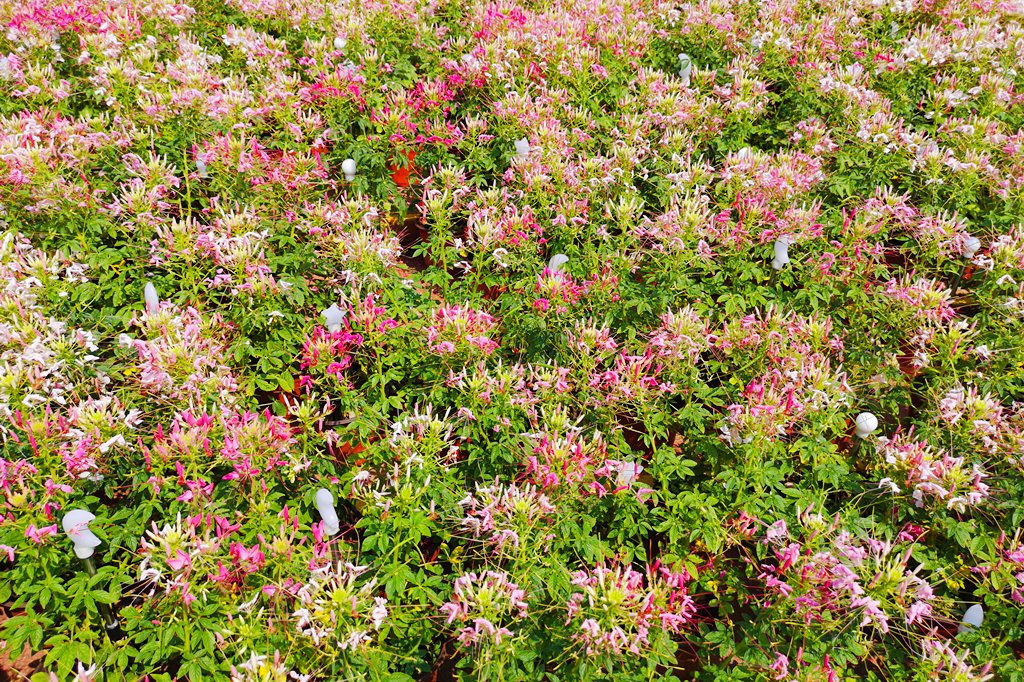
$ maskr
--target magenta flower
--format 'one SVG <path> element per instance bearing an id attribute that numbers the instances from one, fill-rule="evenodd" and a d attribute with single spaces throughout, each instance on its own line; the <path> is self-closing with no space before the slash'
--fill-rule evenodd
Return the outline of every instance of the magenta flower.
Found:
<path id="1" fill-rule="evenodd" d="M 42 544 L 47 536 L 53 536 L 57 535 L 57 525 L 55 524 L 46 527 L 38 528 L 33 524 L 29 524 L 24 535 L 38 544 Z"/>

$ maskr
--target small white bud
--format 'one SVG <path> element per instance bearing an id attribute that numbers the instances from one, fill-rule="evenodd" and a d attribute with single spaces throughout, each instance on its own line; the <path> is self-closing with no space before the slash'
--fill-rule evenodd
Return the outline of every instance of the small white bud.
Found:
<path id="1" fill-rule="evenodd" d="M 965 259 L 969 260 L 973 258 L 976 253 L 981 247 L 981 241 L 976 237 L 972 236 L 967 238 L 964 242 L 962 255 Z"/>
<path id="2" fill-rule="evenodd" d="M 523 138 L 515 141 L 514 143 L 517 155 L 525 158 L 530 153 L 531 149 L 528 138 Z"/>
<path id="3" fill-rule="evenodd" d="M 159 298 L 156 289 L 152 282 L 147 282 L 144 288 L 144 296 L 146 308 L 148 314 L 156 314 L 159 310 Z"/>
<path id="4" fill-rule="evenodd" d="M 855 435 L 861 438 L 866 438 L 878 428 L 878 420 L 876 416 L 868 411 L 857 415 L 855 422 L 856 426 L 855 431 Z"/>
<path id="5" fill-rule="evenodd" d="M 341 165 L 342 170 L 345 176 L 346 181 L 350 182 L 354 180 L 356 171 L 356 163 L 354 159 L 348 158 L 343 161 Z"/>
<path id="6" fill-rule="evenodd" d="M 340 51 L 344 50 L 348 42 L 343 38 L 339 36 L 334 38 L 333 42 L 333 46 L 335 50 Z"/>
<path id="7" fill-rule="evenodd" d="M 563 274 L 563 266 L 569 261 L 569 257 L 564 254 L 559 253 L 552 256 L 547 267 L 552 274 Z"/>
<path id="8" fill-rule="evenodd" d="M 316 491 L 316 506 L 322 518 L 324 526 L 324 532 L 329 536 L 336 535 L 340 529 L 340 523 L 334 505 L 334 496 L 327 488 L 322 488 Z"/>
<path id="9" fill-rule="evenodd" d="M 790 263 L 790 259 L 788 255 L 788 251 L 789 241 L 787 237 L 783 237 L 775 241 L 774 248 L 774 258 L 772 262 L 772 267 L 776 270 L 781 270 L 786 265 Z"/>
<path id="10" fill-rule="evenodd" d="M 97 517 L 85 509 L 74 509 L 65 514 L 62 521 L 63 530 L 67 534 L 74 544 L 74 550 L 77 557 L 81 559 L 86 559 L 92 556 L 95 548 L 101 544 L 101 540 L 89 529 L 88 524 Z"/>
<path id="11" fill-rule="evenodd" d="M 959 634 L 969 632 L 982 625 L 984 618 L 984 612 L 983 607 L 979 604 L 975 604 L 967 609 L 958 630 Z"/>

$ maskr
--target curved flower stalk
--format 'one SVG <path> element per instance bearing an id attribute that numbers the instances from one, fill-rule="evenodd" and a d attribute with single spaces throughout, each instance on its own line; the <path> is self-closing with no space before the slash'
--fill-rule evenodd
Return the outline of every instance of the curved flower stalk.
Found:
<path id="1" fill-rule="evenodd" d="M 412 514 L 434 518 L 438 490 L 444 490 L 445 482 L 450 479 L 459 455 L 459 446 L 452 435 L 458 422 L 451 418 L 450 411 L 443 415 L 435 414 L 432 405 L 415 405 L 412 412 L 391 423 L 391 434 L 384 447 L 369 449 L 366 469 L 352 469 L 345 478 L 351 481 L 350 493 L 352 497 L 371 507 L 374 515 L 379 515 L 382 521 L 392 515 L 392 505 L 399 505 L 395 514 Z"/>
<path id="2" fill-rule="evenodd" d="M 802 646 L 797 652 L 795 659 L 791 661 L 790 657 L 778 652 L 774 652 L 775 659 L 767 668 L 771 678 L 777 682 L 811 682 L 828 681 L 836 679 L 838 670 L 832 665 L 829 654 L 825 654 L 820 665 L 814 665 L 807 661 L 803 660 L 804 654 Z"/>
<path id="3" fill-rule="evenodd" d="M 629 355 L 624 352 L 614 355 L 614 362 L 611 367 L 603 371 L 599 368 L 590 375 L 588 386 L 592 391 L 591 404 L 595 406 L 630 406 L 635 408 L 640 405 L 646 405 L 675 391 L 675 385 L 659 377 L 663 366 L 651 355 Z"/>
<path id="4" fill-rule="evenodd" d="M 353 362 L 353 353 L 363 342 L 363 336 L 343 328 L 331 333 L 322 327 L 313 329 L 312 336 L 307 336 L 304 344 L 300 369 L 305 370 L 313 377 L 332 375 L 340 379 Z"/>
<path id="5" fill-rule="evenodd" d="M 497 261 L 499 269 L 519 271 L 532 264 L 534 258 L 540 253 L 543 230 L 536 220 L 533 210 L 529 205 L 521 206 L 515 201 L 515 196 L 506 187 L 480 190 L 469 199 L 466 205 L 467 219 L 466 236 L 469 244 L 479 251 L 490 252 Z"/>
<path id="6" fill-rule="evenodd" d="M 389 444 L 396 453 L 403 459 L 409 458 L 443 462 L 448 462 L 456 456 L 458 447 L 453 441 L 453 433 L 456 423 L 451 419 L 450 410 L 445 412 L 443 416 L 435 412 L 431 404 L 421 405 L 417 404 L 413 408 L 412 412 L 392 423 Z"/>
<path id="7" fill-rule="evenodd" d="M 552 309 L 557 314 L 567 314 L 571 307 L 579 303 L 581 297 L 588 293 L 590 282 L 577 283 L 569 273 L 552 273 L 545 267 L 543 273 L 537 276 L 534 288 L 534 293 L 537 297 L 533 303 L 534 309 L 543 314 Z"/>
<path id="8" fill-rule="evenodd" d="M 799 193 L 806 193 L 823 180 L 822 163 L 820 158 L 809 156 L 801 152 L 787 152 L 772 154 L 745 148 L 727 156 L 721 174 L 723 183 L 732 186 L 742 187 L 745 192 L 777 202 L 789 201 Z"/>
<path id="9" fill-rule="evenodd" d="M 1021 541 L 1022 530 L 1018 529 L 1011 538 L 1007 539 L 1005 535 L 1001 535 L 996 545 L 997 550 L 988 557 L 988 563 L 976 567 L 971 570 L 984 577 L 987 585 L 991 586 L 991 590 L 1003 603 L 1011 603 L 1015 609 L 1024 604 L 1024 545 Z"/>
<path id="10" fill-rule="evenodd" d="M 316 204 L 306 203 L 301 212 L 302 219 L 299 224 L 310 234 L 317 246 L 319 254 L 340 268 L 349 269 L 362 274 L 371 272 L 381 275 L 398 265 L 401 248 L 398 237 L 389 231 L 386 221 L 386 214 L 382 212 L 364 195 L 343 197 L 340 201 L 320 201 Z"/>
<path id="11" fill-rule="evenodd" d="M 708 243 L 713 239 L 710 228 L 715 219 L 710 198 L 706 194 L 687 191 L 671 196 L 671 203 L 663 213 L 653 218 L 644 214 L 631 228 L 631 232 L 655 254 L 666 253 L 684 253 L 691 250 L 693 241 L 697 240 L 696 253 L 703 258 L 710 258 L 713 253 Z"/>
<path id="12" fill-rule="evenodd" d="M 573 331 L 566 331 L 566 339 L 570 349 L 589 361 L 594 366 L 600 364 L 612 356 L 618 350 L 618 345 L 607 324 L 599 326 L 595 320 L 575 320 Z"/>
<path id="13" fill-rule="evenodd" d="M 735 354 L 741 360 L 751 356 L 781 370 L 797 369 L 809 362 L 817 364 L 830 357 L 838 363 L 843 359 L 844 333 L 836 330 L 832 318 L 818 314 L 806 316 L 773 306 L 763 311 L 756 311 L 737 320 L 724 322 L 721 331 L 708 336 L 708 342 L 719 356 L 729 358 Z"/>
<path id="14" fill-rule="evenodd" d="M 231 665 L 231 682 L 308 682 L 312 675 L 302 674 L 282 662 L 281 652 L 275 648 L 272 656 L 265 654 L 258 654 L 254 651 L 249 652 L 248 658 L 243 662 L 237 665 Z M 239 653 L 244 656 L 245 649 Z"/>
<path id="15" fill-rule="evenodd" d="M 659 565 L 648 566 L 645 575 L 616 559 L 609 564 L 599 563 L 593 569 L 574 572 L 572 578 L 574 592 L 567 603 L 567 624 L 574 633 L 571 637 L 579 644 L 586 655 L 611 663 L 614 658 L 648 651 L 661 635 L 680 632 L 693 617 L 696 608 L 685 584 L 693 579 L 684 569 L 681 573 Z"/>
<path id="16" fill-rule="evenodd" d="M 0 249 L 0 382 L 0 414 L 9 418 L 17 411 L 60 409 L 96 393 L 98 398 L 107 393 L 110 380 L 99 364 L 99 339 L 93 331 L 72 328 L 60 319 L 45 315 L 41 304 L 46 296 L 65 290 L 65 283 L 85 282 L 87 266 L 70 260 L 59 252 L 51 256 L 35 248 L 19 233 L 5 232 Z M 5 427 L 0 426 L 0 434 L 6 435 Z"/>
<path id="17" fill-rule="evenodd" d="M 992 661 L 987 662 L 978 670 L 968 663 L 971 653 L 968 649 L 957 652 L 950 643 L 933 639 L 928 639 L 922 642 L 923 658 L 935 667 L 931 679 L 953 682 L 987 682 L 995 678 L 995 674 L 991 673 L 992 667 Z"/>
<path id="18" fill-rule="evenodd" d="M 380 338 L 399 326 L 399 322 L 389 316 L 388 310 L 377 302 L 380 296 L 379 292 L 368 294 L 364 297 L 354 297 L 350 304 L 347 318 L 351 332 L 360 335 L 365 339 L 380 344 Z"/>
<path id="19" fill-rule="evenodd" d="M 602 434 L 596 430 L 588 439 L 577 431 L 566 429 L 524 435 L 527 441 L 526 472 L 529 481 L 546 491 L 558 491 L 562 494 L 575 495 L 584 495 L 594 488 L 596 470 L 603 466 L 607 457 L 607 445 Z"/>
<path id="20" fill-rule="evenodd" d="M 667 371 L 678 372 L 691 368 L 697 363 L 702 352 L 709 348 L 709 336 L 708 321 L 690 306 L 674 311 L 670 310 L 660 316 L 660 326 L 652 334 L 649 341 L 653 356 L 663 363 Z"/>
<path id="21" fill-rule="evenodd" d="M 312 461 L 295 446 L 299 440 L 306 442 L 306 434 L 296 435 L 286 418 L 273 415 L 268 410 L 258 413 L 225 406 L 216 414 L 184 412 L 175 414 L 168 429 L 160 425 L 152 436 L 152 445 L 142 447 L 149 476 L 145 483 L 155 499 L 165 487 L 181 489 L 176 501 L 191 503 L 194 510 L 207 502 L 214 485 L 203 478 L 220 469 L 219 479 L 249 489 L 252 493 L 266 487 L 269 474 L 294 480 L 295 476 L 309 468 Z M 299 415 L 305 415 L 316 408 L 298 408 Z M 185 475 L 185 466 L 195 478 Z"/>
<path id="22" fill-rule="evenodd" d="M 1016 453 L 1020 446 L 1020 429 L 1021 415 L 1019 411 L 1012 408 L 1008 409 L 995 397 L 990 393 L 981 396 L 976 386 L 956 384 L 938 400 L 936 421 L 952 431 L 963 443 L 981 447 L 992 456 L 1004 451 L 1010 453 Z"/>
<path id="23" fill-rule="evenodd" d="M 241 525 L 232 525 L 228 519 L 213 514 L 182 517 L 179 512 L 174 523 L 168 523 L 161 528 L 153 521 L 152 527 L 140 541 L 143 560 L 139 567 L 140 579 L 153 581 L 153 591 L 162 587 L 165 594 L 178 594 L 186 608 L 197 599 L 204 598 L 210 589 L 219 589 L 216 584 L 232 574 L 237 578 L 259 570 L 266 558 L 257 546 L 249 550 L 237 542 L 232 542 L 231 535 L 240 529 Z M 223 549 L 230 548 L 230 561 Z M 229 561 L 226 568 L 221 561 Z"/>
<path id="24" fill-rule="evenodd" d="M 971 242 L 970 228 L 968 220 L 954 212 L 950 214 L 944 210 L 935 214 L 922 216 L 912 225 L 911 230 L 921 247 L 945 258 L 967 253 L 969 243 L 975 252 L 980 248 L 980 243 L 976 245 Z M 968 261 L 974 256 L 973 252 L 968 256 L 964 256 Z"/>
<path id="25" fill-rule="evenodd" d="M 254 137 L 247 137 L 244 132 L 231 131 L 225 134 L 215 135 L 203 143 L 203 149 L 196 157 L 201 158 L 214 182 L 221 182 L 233 187 L 244 181 L 254 188 L 275 189 L 293 195 L 301 190 L 307 190 L 305 194 L 320 181 L 328 179 L 328 171 L 316 157 L 306 151 L 290 150 L 282 151 L 270 149 L 264 146 Z"/>
<path id="26" fill-rule="evenodd" d="M 496 430 L 509 426 L 513 415 L 526 414 L 530 406 L 542 404 L 562 404 L 571 399 L 573 385 L 570 381 L 572 368 L 553 363 L 531 363 L 506 365 L 501 359 L 491 368 L 482 359 L 474 368 L 465 367 L 457 374 L 450 370 L 446 385 L 459 391 L 471 411 L 485 410 L 497 420 Z M 500 410 L 499 406 L 507 406 L 507 410 Z"/>
<path id="27" fill-rule="evenodd" d="M 949 303 L 950 290 L 937 281 L 907 275 L 899 280 L 893 279 L 888 282 L 885 293 L 896 304 L 917 319 L 922 319 L 934 324 L 948 322 L 957 315 Z"/>

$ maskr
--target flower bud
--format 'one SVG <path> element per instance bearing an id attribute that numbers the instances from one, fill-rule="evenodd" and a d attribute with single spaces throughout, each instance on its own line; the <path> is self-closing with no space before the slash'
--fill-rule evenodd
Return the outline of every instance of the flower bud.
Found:
<path id="1" fill-rule="evenodd" d="M 774 258 L 772 262 L 772 267 L 776 270 L 781 270 L 786 265 L 790 263 L 790 259 L 788 253 L 789 239 L 786 237 L 782 237 L 774 243 Z"/>
<path id="2" fill-rule="evenodd" d="M 339 531 L 340 527 L 339 520 L 334 504 L 334 496 L 327 488 L 322 488 L 316 491 L 316 506 L 322 518 L 324 526 L 324 532 L 329 536 L 336 535 Z"/>
<path id="3" fill-rule="evenodd" d="M 159 310 L 159 298 L 156 289 L 152 282 L 147 282 L 144 288 L 144 296 L 147 313 L 151 315 L 156 314 Z"/>
<path id="4" fill-rule="evenodd" d="M 343 161 L 341 165 L 342 170 L 345 176 L 346 181 L 350 182 L 354 180 L 356 169 L 356 163 L 354 159 L 348 158 Z"/>
<path id="5" fill-rule="evenodd" d="M 878 428 L 878 420 L 876 416 L 868 411 L 857 416 L 855 421 L 856 425 L 855 431 L 855 435 L 861 438 L 866 438 L 874 431 Z"/>
<path id="6" fill-rule="evenodd" d="M 87 559 L 93 555 L 95 547 L 100 545 L 101 541 L 88 527 L 89 522 L 95 519 L 95 515 L 85 509 L 74 509 L 65 514 L 62 521 L 63 530 L 67 534 L 74 544 L 74 550 L 77 557 L 81 559 Z"/>
<path id="7" fill-rule="evenodd" d="M 976 253 L 981 247 L 981 241 L 976 237 L 972 236 L 967 238 L 964 242 L 962 254 L 963 258 L 969 260 L 973 258 Z"/>
<path id="8" fill-rule="evenodd" d="M 961 623 L 958 629 L 959 633 L 969 632 L 980 626 L 983 622 L 984 618 L 984 612 L 983 607 L 979 604 L 974 604 L 966 610 Z"/>

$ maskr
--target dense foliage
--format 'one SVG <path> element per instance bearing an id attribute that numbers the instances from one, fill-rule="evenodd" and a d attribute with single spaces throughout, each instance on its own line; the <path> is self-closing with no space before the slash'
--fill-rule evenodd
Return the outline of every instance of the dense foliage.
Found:
<path id="1" fill-rule="evenodd" d="M 0 598 L 15 615 L 0 626 L 8 651 L 41 650 L 57 678 L 128 680 L 645 680 L 1024 680 L 1024 508 L 1024 223 L 1023 5 L 1020 0 L 600 1 L 0 0 L 0 199 L 4 231 L 0 251 Z M 85 573 L 60 523 L 76 507 L 95 513 L 97 575 Z M 321 487 L 333 498 L 341 529 L 333 536 L 315 504 Z M 100 605 L 115 608 L 126 637 L 108 640 Z M 958 627 L 970 604 L 985 610 L 980 627 Z"/>

